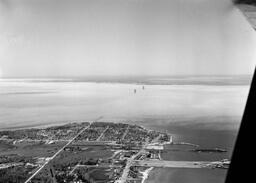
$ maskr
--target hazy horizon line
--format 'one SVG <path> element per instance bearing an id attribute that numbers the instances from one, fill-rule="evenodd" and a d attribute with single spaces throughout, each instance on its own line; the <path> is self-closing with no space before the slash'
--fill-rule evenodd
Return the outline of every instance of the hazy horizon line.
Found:
<path id="1" fill-rule="evenodd" d="M 156 85 L 251 85 L 252 75 L 186 75 L 158 76 L 123 76 L 125 75 L 119 76 L 104 76 L 78 76 L 72 77 L 68 76 L 64 77 L 48 77 L 18 78 L 0 78 L 0 82 L 75 82 L 83 82 L 104 83 L 120 83 L 131 84 Z"/>
<path id="2" fill-rule="evenodd" d="M 169 74 L 171 75 L 89 75 L 77 76 L 73 75 L 67 76 L 23 76 L 19 77 L 15 76 L 4 76 L 0 77 L 0 79 L 59 79 L 84 78 L 91 78 L 96 77 L 94 78 L 101 77 L 118 77 L 123 78 L 130 77 L 128 78 L 143 77 L 251 77 L 255 74 L 226 74 L 228 75 L 220 74 L 213 75 L 199 74 L 194 75 L 192 74 L 181 74 L 173 75 Z"/>

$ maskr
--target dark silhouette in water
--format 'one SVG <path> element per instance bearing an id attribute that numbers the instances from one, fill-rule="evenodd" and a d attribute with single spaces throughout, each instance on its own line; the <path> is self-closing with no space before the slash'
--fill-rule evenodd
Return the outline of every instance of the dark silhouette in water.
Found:
<path id="1" fill-rule="evenodd" d="M 142 89 L 144 90 L 145 89 L 143 85 Z"/>
<path id="2" fill-rule="evenodd" d="M 134 93 L 136 94 L 136 89 L 134 89 Z"/>

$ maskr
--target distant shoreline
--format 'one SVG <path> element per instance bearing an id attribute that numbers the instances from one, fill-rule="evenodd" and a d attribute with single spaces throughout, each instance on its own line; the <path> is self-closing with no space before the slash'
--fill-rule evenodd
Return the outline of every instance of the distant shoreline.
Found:
<path id="1" fill-rule="evenodd" d="M 13 131 L 17 130 L 32 129 L 42 129 L 50 127 L 54 127 L 76 123 L 79 124 L 79 123 L 88 122 L 93 122 L 94 120 L 75 121 L 70 121 L 71 120 L 67 121 L 56 122 L 42 123 L 44 122 L 36 124 L 32 125 L 33 124 L 29 125 L 25 125 L 17 126 L 12 127 L 0 128 L 0 131 Z M 96 121 L 99 122 L 104 122 L 119 123 L 130 124 L 125 121 L 122 122 L 118 121 Z M 143 128 L 148 129 L 144 127 L 145 126 L 139 125 L 140 126 Z"/>
<path id="2" fill-rule="evenodd" d="M 30 129 L 41 129 L 54 126 L 59 126 L 72 123 L 83 123 L 79 121 L 80 122 L 73 122 L 67 121 L 65 122 L 54 122 L 44 123 L 40 123 L 32 125 L 33 124 L 29 125 L 23 125 L 10 127 L 0 128 L 0 131 L 13 131 L 17 130 Z"/>
<path id="3" fill-rule="evenodd" d="M 4 78 L 0 78 L 0 82 L 27 82 L 48 83 L 52 82 L 75 83 L 107 83 L 126 84 L 149 85 L 214 85 L 220 86 L 231 85 L 250 85 L 252 77 L 252 75 L 243 75 L 239 76 L 154 76 L 150 77 L 144 76 L 134 77 L 136 76 L 126 77 L 112 77 L 108 76 L 104 77 L 103 76 L 97 77 L 91 77 L 57 78 Z"/>

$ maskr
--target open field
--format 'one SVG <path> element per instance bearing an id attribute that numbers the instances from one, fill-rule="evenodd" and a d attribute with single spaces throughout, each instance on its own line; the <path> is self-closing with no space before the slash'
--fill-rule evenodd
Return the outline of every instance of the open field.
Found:
<path id="1" fill-rule="evenodd" d="M 1 151 L 0 150 L 0 155 L 17 154 L 24 156 L 43 157 L 49 157 L 53 155 L 56 151 L 66 143 L 62 142 L 57 142 L 53 144 L 37 143 L 31 143 L 23 142 L 23 143 L 16 145 L 12 146 L 12 148 L 6 148 Z"/>

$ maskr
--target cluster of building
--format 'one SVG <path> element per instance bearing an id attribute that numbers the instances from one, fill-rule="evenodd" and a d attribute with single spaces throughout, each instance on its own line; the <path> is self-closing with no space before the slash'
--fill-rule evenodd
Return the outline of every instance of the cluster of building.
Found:
<path id="1" fill-rule="evenodd" d="M 47 142 L 51 140 L 69 140 L 77 134 L 80 130 L 86 126 L 90 125 L 89 124 L 88 122 L 85 122 L 81 123 L 72 123 L 60 126 L 57 126 L 44 128 L 38 129 L 40 128 L 23 129 L 11 131 L 0 131 L 0 140 L 5 141 L 11 141 L 15 143 L 20 143 L 24 141 L 43 141 Z"/>
<path id="2" fill-rule="evenodd" d="M 75 166 L 68 169 L 71 171 L 62 172 L 64 171 L 55 171 L 56 177 L 60 176 L 64 177 L 68 177 L 72 171 L 73 180 L 78 183 L 79 182 L 99 183 L 102 182 L 109 182 L 109 183 L 118 181 L 120 178 L 124 170 L 128 160 L 133 156 L 136 156 L 135 160 L 158 159 L 159 155 L 158 156 L 159 151 L 153 150 L 145 151 L 137 156 L 138 151 L 136 150 L 126 151 L 128 150 L 122 150 L 114 154 L 111 158 L 103 159 L 89 159 L 85 161 L 81 161 Z M 133 164 L 129 169 L 127 180 L 128 182 L 131 181 L 141 182 L 143 177 L 143 171 L 147 168 L 143 167 L 139 167 Z M 74 154 L 78 152 L 83 150 L 81 149 L 77 149 L 76 147 L 72 149 Z M 67 150 L 72 150 L 70 149 L 64 149 Z"/>
<path id="3" fill-rule="evenodd" d="M 0 141 L 7 142 L 37 140 L 47 143 L 54 141 L 75 139 L 70 143 L 63 147 L 63 151 L 53 160 L 49 157 L 34 157 L 29 159 L 29 161 L 25 161 L 26 157 L 18 159 L 14 156 L 0 156 L 0 169 L 6 169 L 16 166 L 30 167 L 30 174 L 47 162 L 51 161 L 48 166 L 48 170 L 41 171 L 33 180 L 35 182 L 44 182 L 48 180 L 55 182 L 85 182 L 94 183 L 107 182 L 111 183 L 118 182 L 126 173 L 126 182 L 136 182 L 140 183 L 145 177 L 145 172 L 149 167 L 141 166 L 137 162 L 152 160 L 161 161 L 160 153 L 164 150 L 164 145 L 172 142 L 172 137 L 167 133 L 149 130 L 137 125 L 131 125 L 119 123 L 98 122 L 91 123 L 74 123 L 66 125 L 39 129 L 17 130 L 17 134 L 12 131 L 8 131 L 0 132 Z M 223 161 L 209 164 L 208 166 L 214 168 L 226 168 L 229 164 L 228 159 Z M 88 154 L 97 154 L 96 151 L 102 151 L 102 154 L 112 152 L 111 157 L 100 158 L 98 155 L 94 155 L 93 158 L 87 158 Z M 220 149 L 213 149 L 216 151 Z"/>
<path id="4" fill-rule="evenodd" d="M 98 122 L 94 122 L 92 125 L 76 138 L 75 142 L 82 141 L 91 141 L 112 142 L 118 144 L 122 144 L 126 146 L 126 147 L 133 146 L 133 147 L 140 146 L 146 142 L 150 143 L 154 142 L 159 143 L 167 142 L 170 141 L 170 135 L 166 133 L 149 130 L 137 125 L 131 125 L 120 123 Z"/>
<path id="5" fill-rule="evenodd" d="M 72 145 L 65 147 L 62 156 L 56 158 L 52 163 L 52 167 L 54 170 L 54 176 L 57 181 L 66 181 L 71 179 L 76 182 L 99 182 L 109 180 L 106 182 L 116 182 L 121 176 L 129 159 L 136 155 L 135 160 L 156 159 L 160 159 L 160 150 L 151 149 L 150 143 L 154 143 L 155 147 L 157 143 L 161 143 L 168 140 L 168 134 L 167 134 L 146 129 L 137 125 L 131 125 L 119 123 L 97 122 L 93 123 L 86 129 L 73 141 Z M 110 158 L 103 159 L 97 157 L 89 159 L 85 157 L 90 147 L 90 144 L 85 145 L 79 142 L 91 142 L 92 146 L 103 146 L 112 151 L 115 151 L 114 155 Z M 143 174 L 139 170 L 143 169 L 143 167 L 133 168 L 136 167 L 132 165 L 129 170 L 128 177 L 129 180 L 141 180 Z M 39 178 L 38 176 L 36 180 L 46 179 L 49 175 L 46 173 L 41 173 Z M 61 129 L 63 133 L 70 134 L 76 130 Z M 148 144 L 142 153 L 137 154 L 145 144 Z M 39 132 L 46 134 L 52 131 L 49 130 Z M 54 127 L 50 130 L 56 130 Z M 57 166 L 60 162 L 61 166 Z M 67 159 L 66 163 L 64 159 Z M 43 161 L 38 164 L 42 164 Z"/>
<path id="6" fill-rule="evenodd" d="M 104 128 L 102 127 L 91 127 L 87 129 L 75 140 L 78 141 L 96 141 L 104 130 Z"/>
<path id="7" fill-rule="evenodd" d="M 128 127 L 128 126 L 117 125 L 115 126 L 116 125 L 112 125 L 110 126 L 109 126 L 107 130 L 105 132 L 101 139 L 103 141 L 117 141 L 121 139 L 122 139 L 123 136 Z"/>

